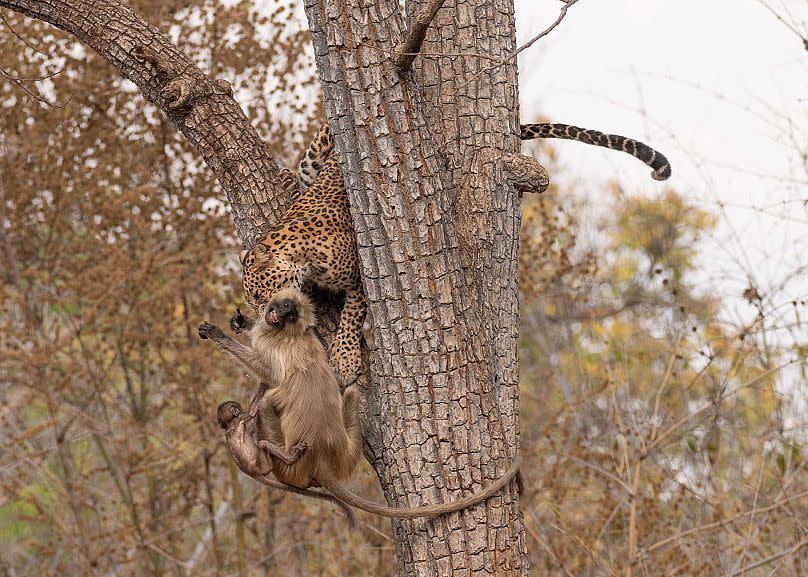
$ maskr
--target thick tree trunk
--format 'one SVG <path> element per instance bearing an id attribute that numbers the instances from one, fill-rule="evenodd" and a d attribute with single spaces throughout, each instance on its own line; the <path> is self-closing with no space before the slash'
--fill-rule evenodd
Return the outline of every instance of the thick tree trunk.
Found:
<path id="1" fill-rule="evenodd" d="M 334 132 L 351 203 L 375 343 L 371 358 L 371 384 L 367 396 L 365 438 L 388 499 L 399 506 L 450 500 L 492 482 L 517 454 L 518 428 L 517 312 L 518 198 L 505 182 L 501 159 L 518 148 L 517 94 L 515 65 L 500 66 L 480 74 L 480 59 L 445 58 L 435 62 L 417 58 L 415 75 L 400 78 L 391 55 L 402 40 L 404 30 L 397 0 L 380 0 L 358 9 L 337 0 L 307 0 L 306 8 L 326 102 L 326 114 Z M 524 576 L 529 568 L 515 485 L 505 495 L 484 505 L 433 521 L 394 522 L 400 575 L 445 575 L 474 572 Z M 515 46 L 512 2 L 447 2 L 430 37 L 453 38 L 424 48 L 428 51 L 464 51 L 504 57 Z"/>
<path id="2" fill-rule="evenodd" d="M 491 61 L 474 57 L 416 58 L 413 70 L 400 77 L 392 56 L 403 37 L 404 25 L 397 0 L 379 0 L 358 6 L 338 0 L 305 0 L 329 117 L 349 192 L 374 336 L 364 427 L 367 450 L 390 502 L 400 506 L 447 502 L 485 486 L 501 475 L 518 453 L 517 278 L 519 215 L 518 198 L 503 176 L 502 156 L 518 151 L 518 114 L 515 64 L 491 66 Z M 120 2 L 95 0 L 0 0 L 0 4 L 67 30 L 104 56 L 164 111 L 202 155 L 227 192 L 239 235 L 248 246 L 263 227 L 281 215 L 287 201 L 277 167 L 224 84 L 210 79 L 164 37 Z M 467 574 L 528 575 L 528 561 L 516 487 L 514 482 L 502 495 L 474 508 L 432 520 L 394 521 L 400 575 L 436 575 Z M 514 48 L 513 0 L 447 0 L 428 34 L 424 52 L 463 52 L 503 58 Z M 411 0 L 407 12 L 413 15 L 421 3 Z"/>

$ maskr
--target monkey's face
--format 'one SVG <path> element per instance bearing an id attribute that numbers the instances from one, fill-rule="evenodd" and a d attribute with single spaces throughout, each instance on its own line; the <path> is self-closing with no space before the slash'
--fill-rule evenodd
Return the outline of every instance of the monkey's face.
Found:
<path id="1" fill-rule="evenodd" d="M 296 323 L 300 316 L 296 302 L 288 298 L 274 300 L 267 306 L 265 314 L 265 319 L 268 325 L 281 329 L 281 330 L 287 326 Z"/>
<path id="2" fill-rule="evenodd" d="M 301 336 L 306 330 L 315 324 L 315 312 L 314 305 L 299 289 L 292 287 L 287 287 L 277 292 L 266 306 L 259 309 L 259 323 L 253 331 L 253 342 L 263 334 L 282 334 L 289 337 Z"/>
<path id="3" fill-rule="evenodd" d="M 225 429 L 238 417 L 243 413 L 241 405 L 237 402 L 233 401 L 226 401 L 219 405 L 217 412 L 217 420 L 220 428 Z"/>

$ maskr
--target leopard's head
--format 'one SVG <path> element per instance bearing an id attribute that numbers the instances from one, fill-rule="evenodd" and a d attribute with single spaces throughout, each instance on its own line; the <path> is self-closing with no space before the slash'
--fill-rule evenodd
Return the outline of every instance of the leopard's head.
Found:
<path id="1" fill-rule="evenodd" d="M 289 283 L 294 278 L 295 269 L 291 262 L 277 254 L 265 244 L 258 243 L 250 250 L 242 251 L 240 258 L 242 267 L 244 296 L 248 303 L 256 310 L 262 305 L 268 303 L 274 294 Z"/>

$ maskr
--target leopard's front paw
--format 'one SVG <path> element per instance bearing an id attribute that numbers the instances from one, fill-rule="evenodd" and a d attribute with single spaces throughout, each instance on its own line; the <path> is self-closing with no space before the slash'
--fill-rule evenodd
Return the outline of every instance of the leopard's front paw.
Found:
<path id="1" fill-rule="evenodd" d="M 209 323 L 206 321 L 199 325 L 198 332 L 200 338 L 205 339 L 217 340 L 225 336 L 221 328 L 216 325 Z"/>
<path id="2" fill-rule="evenodd" d="M 236 334 L 239 334 L 248 327 L 247 318 L 237 307 L 235 314 L 230 318 L 229 325 L 232 332 Z"/>

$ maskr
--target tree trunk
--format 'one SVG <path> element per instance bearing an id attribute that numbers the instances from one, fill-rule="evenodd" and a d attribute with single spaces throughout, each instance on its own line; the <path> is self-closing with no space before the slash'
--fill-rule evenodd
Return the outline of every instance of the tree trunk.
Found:
<path id="1" fill-rule="evenodd" d="M 381 0 L 357 7 L 338 0 L 305 0 L 326 105 L 351 203 L 373 333 L 369 385 L 365 387 L 364 432 L 368 457 L 379 474 L 388 502 L 401 506 L 447 502 L 486 486 L 502 475 L 518 452 L 517 284 L 519 201 L 503 174 L 502 157 L 518 150 L 518 99 L 515 62 L 493 66 L 490 57 L 505 59 L 515 46 L 512 0 L 447 0 L 429 30 L 423 52 L 463 53 L 467 56 L 418 56 L 412 70 L 400 76 L 392 58 L 406 31 L 397 0 Z M 119 2 L 95 0 L 0 0 L 0 4 L 69 31 L 110 61 L 177 125 L 215 173 L 230 200 L 238 234 L 250 246 L 260 231 L 282 214 L 287 199 L 278 169 L 224 83 L 210 79 L 160 33 Z M 478 573 L 528 575 L 528 560 L 516 486 L 513 482 L 503 494 L 471 509 L 430 520 L 393 521 L 400 575 L 444 575 Z M 408 0 L 407 12 L 411 17 L 425 0 Z"/>
<path id="2" fill-rule="evenodd" d="M 306 7 L 326 104 L 350 198 L 374 337 L 364 436 L 389 501 L 401 506 L 452 500 L 494 480 L 518 453 L 517 282 L 519 203 L 513 189 L 505 184 L 501 159 L 518 148 L 517 74 L 513 63 L 484 70 L 481 58 L 417 58 L 415 73 L 400 78 L 391 55 L 403 39 L 404 27 L 397 0 L 380 0 L 359 10 L 337 0 L 307 0 Z M 505 575 L 526 575 L 529 566 L 515 485 L 503 496 L 478 507 L 429 522 L 394 521 L 400 575 L 444 575 L 483 572 Z M 448 39 L 426 43 L 424 52 L 467 52 L 505 58 L 515 44 L 512 2 L 472 1 L 446 3 L 428 38 Z M 414 15 L 420 3 L 411 3 L 408 13 Z"/>

